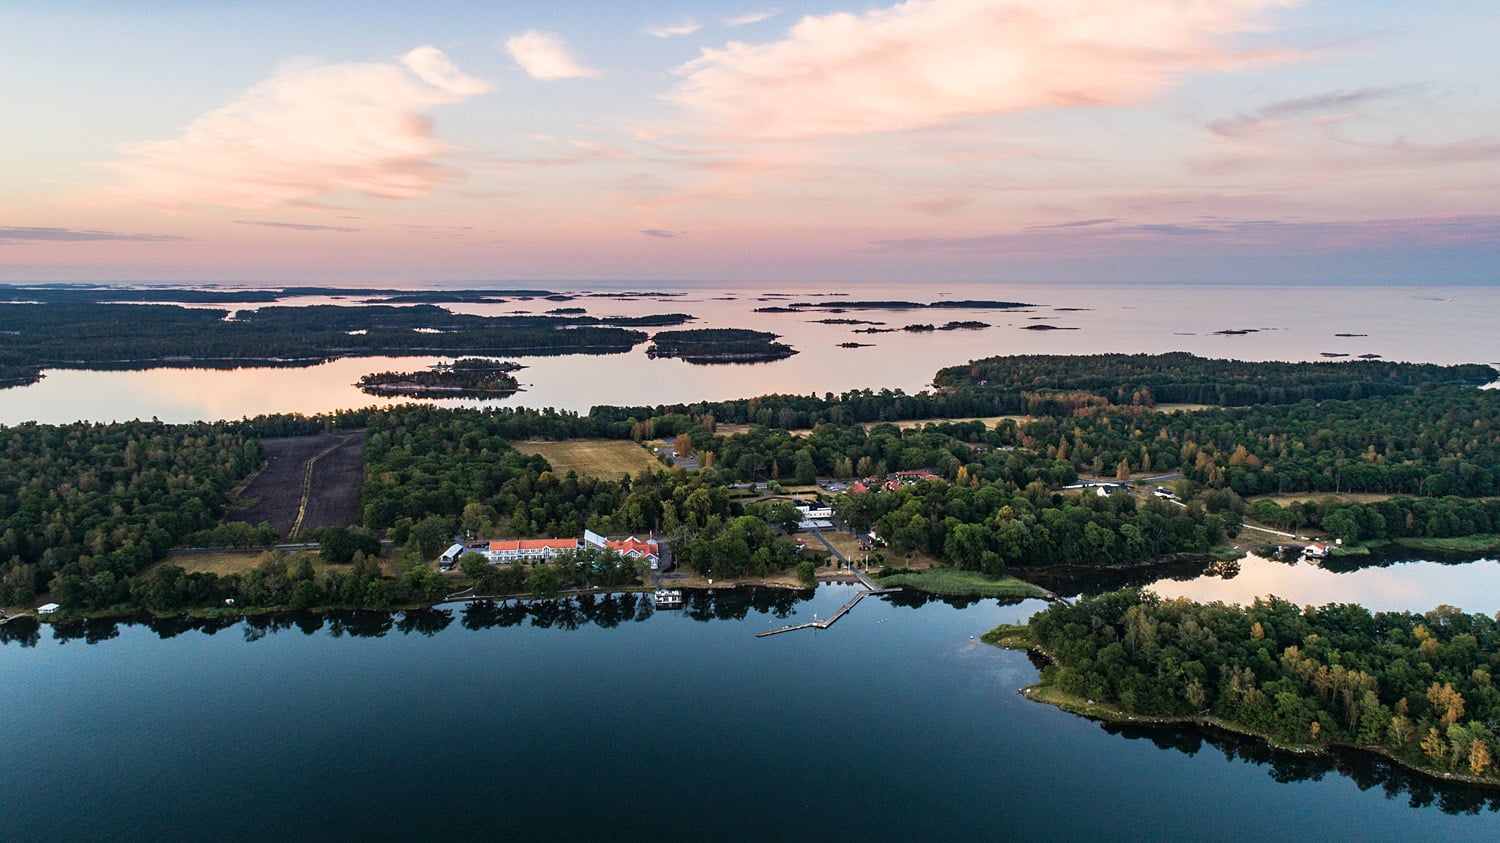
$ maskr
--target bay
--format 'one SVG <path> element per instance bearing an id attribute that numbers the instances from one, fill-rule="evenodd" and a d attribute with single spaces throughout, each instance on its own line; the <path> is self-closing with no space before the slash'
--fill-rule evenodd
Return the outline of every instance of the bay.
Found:
<path id="1" fill-rule="evenodd" d="M 1274 595 L 1299 606 L 1318 606 L 1334 603 L 1353 603 L 1375 612 L 1409 611 L 1424 612 L 1443 604 L 1456 605 L 1467 613 L 1500 614 L 1500 562 L 1493 558 L 1379 550 L 1373 556 L 1336 558 L 1319 563 L 1302 560 L 1279 561 L 1252 553 L 1230 563 L 1207 565 L 1201 561 L 1173 562 L 1134 568 L 1090 571 L 1026 571 L 1022 576 L 1068 597 L 1100 594 L 1122 587 L 1146 587 L 1164 598 L 1245 605 Z"/>
<path id="2" fill-rule="evenodd" d="M 682 612 L 549 605 L 524 614 L 456 605 L 406 614 L 289 615 L 201 628 L 185 621 L 64 627 L 0 646 L 0 681 L 8 698 L 0 733 L 8 775 L 0 792 L 0 834 L 6 839 L 652 839 L 1052 839 L 1211 840 L 1231 833 L 1271 839 L 1493 839 L 1497 796 L 1410 776 L 1364 756 L 1313 758 L 1273 753 L 1251 742 L 1171 730 L 1111 730 L 1025 699 L 1016 690 L 1036 680 L 1027 656 L 982 645 L 972 636 L 1035 611 L 1042 604 L 931 600 L 905 593 L 867 600 L 831 629 L 756 638 L 753 633 L 831 611 L 852 593 L 848 586 L 824 586 L 808 601 L 791 592 L 692 592 Z"/>

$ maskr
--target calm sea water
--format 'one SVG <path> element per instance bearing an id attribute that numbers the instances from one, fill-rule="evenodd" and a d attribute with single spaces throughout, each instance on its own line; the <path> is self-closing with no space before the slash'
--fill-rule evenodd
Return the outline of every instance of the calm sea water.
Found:
<path id="1" fill-rule="evenodd" d="M 1191 351 L 1201 355 L 1256 360 L 1318 360 L 1325 354 L 1378 354 L 1388 359 L 1444 363 L 1500 363 L 1491 328 L 1500 317 L 1500 287 L 1265 287 L 944 285 L 837 285 L 824 288 L 770 284 L 681 291 L 680 295 L 640 299 L 581 298 L 568 303 L 600 316 L 685 312 L 698 318 L 691 326 L 752 328 L 776 332 L 801 353 L 775 363 L 707 366 L 646 358 L 644 344 L 624 355 L 515 358 L 529 367 L 518 374 L 526 390 L 502 402 L 442 401 L 448 406 L 516 405 L 585 411 L 597 404 L 631 405 L 731 399 L 778 392 L 823 394 L 861 388 L 921 390 L 941 367 L 999 354 Z M 0 423 L 98 421 L 156 417 L 168 421 L 227 419 L 272 412 L 320 412 L 393 403 L 361 393 L 352 385 L 366 372 L 423 368 L 440 358 L 350 358 L 312 367 L 223 370 L 161 369 L 138 372 L 50 371 L 38 385 L 0 391 Z M 763 314 L 753 309 L 797 301 L 836 302 L 840 292 L 848 299 L 934 301 L 946 298 L 1022 301 L 1038 305 L 1025 311 L 853 311 L 842 314 Z M 896 329 L 908 324 L 976 320 L 992 324 L 988 330 L 854 335 L 854 326 L 816 324 L 812 319 L 863 318 Z M 539 314 L 562 304 L 537 300 L 453 308 L 464 312 L 498 315 L 520 310 Z M 1074 330 L 1033 331 L 1022 328 L 1040 323 Z M 839 342 L 872 342 L 873 348 L 842 349 Z M 1224 336 L 1217 331 L 1248 329 L 1254 333 Z"/>
<path id="2" fill-rule="evenodd" d="M 1017 695 L 1037 674 L 1026 656 L 981 645 L 970 636 L 1034 612 L 1038 604 L 947 603 L 897 595 L 865 601 L 832 629 L 756 639 L 755 632 L 837 608 L 850 587 L 824 586 L 806 603 L 780 592 L 694 593 L 687 611 L 652 613 L 618 605 L 505 613 L 457 607 L 406 615 L 347 614 L 239 622 L 209 632 L 172 625 L 97 625 L 0 645 L 0 680 L 6 699 L 0 730 L 6 774 L 0 793 L 0 836 L 7 840 L 345 839 L 1104 840 L 1335 839 L 1493 839 L 1500 828 L 1497 796 L 1432 783 L 1360 757 L 1304 758 L 1273 753 L 1253 743 L 1181 732 L 1108 730 Z"/>

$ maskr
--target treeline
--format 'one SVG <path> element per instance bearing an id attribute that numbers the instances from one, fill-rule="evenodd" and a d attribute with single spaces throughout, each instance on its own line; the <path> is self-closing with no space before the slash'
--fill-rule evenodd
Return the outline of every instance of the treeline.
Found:
<path id="1" fill-rule="evenodd" d="M 343 608 L 385 609 L 395 606 L 435 602 L 452 590 L 449 582 L 425 563 L 405 563 L 395 578 L 384 577 L 378 559 L 358 552 L 346 568 L 329 568 L 318 574 L 308 553 L 290 557 L 283 553 L 267 552 L 256 566 L 242 574 L 187 573 L 177 565 L 162 564 L 134 581 L 112 601 L 92 608 L 132 605 L 162 613 L 229 605 L 239 608 L 278 609 Z M 89 608 L 91 604 L 59 599 L 65 606 Z"/>
<path id="2" fill-rule="evenodd" d="M 49 587 L 58 601 L 81 606 L 109 606 L 126 598 L 129 578 L 160 557 L 186 535 L 215 526 L 224 513 L 234 487 L 260 466 L 259 442 L 217 424 L 172 425 L 137 421 L 116 424 L 22 425 L 0 428 L 0 605 L 27 604 Z"/>
<path id="3" fill-rule="evenodd" d="M 1330 362 L 1257 362 L 1203 358 L 1183 352 L 1165 354 L 1025 355 L 988 358 L 940 370 L 933 383 L 943 389 L 974 388 L 1015 392 L 1043 390 L 1091 392 L 1117 405 L 1151 405 L 1157 402 L 1243 406 L 1409 394 L 1423 387 L 1447 384 L 1478 386 L 1500 379 L 1500 372 L 1489 366 L 1477 364 L 1450 366 L 1367 360 Z"/>
<path id="4" fill-rule="evenodd" d="M 1494 781 L 1493 761 L 1500 747 L 1494 727 L 1500 717 L 1500 694 L 1492 675 L 1500 661 L 1500 630 L 1494 618 L 1444 607 L 1425 613 L 1372 613 L 1355 605 L 1337 604 L 1301 609 L 1280 599 L 1258 600 L 1249 607 L 1162 600 L 1149 592 L 1127 590 L 1079 601 L 1076 606 L 1055 605 L 1032 618 L 1026 635 L 1058 661 L 1043 671 L 1043 682 L 1080 697 L 1109 703 L 1131 714 L 1178 717 L 1207 715 L 1287 744 L 1312 745 L 1334 742 L 1376 748 L 1408 764 L 1436 772 L 1457 772 Z"/>
<path id="5" fill-rule="evenodd" d="M 1128 471 L 1161 473 L 1177 470 L 1204 487 L 1231 489 L 1243 497 L 1284 492 L 1373 492 L 1432 496 L 1455 495 L 1470 497 L 1500 494 L 1500 395 L 1493 390 L 1433 388 L 1419 395 L 1211 410 L 1188 413 L 1100 413 L 1082 417 L 1046 417 L 1001 427 L 1001 442 L 1071 462 L 1082 471 L 1111 475 L 1123 464 Z"/>
<path id="6" fill-rule="evenodd" d="M 1330 500 L 1298 502 L 1283 506 L 1270 499 L 1257 500 L 1249 506 L 1248 514 L 1260 522 L 1293 531 L 1308 526 L 1323 530 L 1347 543 L 1394 540 L 1404 538 L 1447 538 L 1500 533 L 1500 499 L 1475 499 L 1450 496 L 1442 498 L 1410 498 L 1400 497 L 1369 503 Z"/>

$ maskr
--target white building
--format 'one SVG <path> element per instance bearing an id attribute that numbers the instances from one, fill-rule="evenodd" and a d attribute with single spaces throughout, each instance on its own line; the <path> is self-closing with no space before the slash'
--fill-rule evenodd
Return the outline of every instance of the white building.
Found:
<path id="1" fill-rule="evenodd" d="M 564 551 L 577 551 L 580 545 L 577 539 L 521 539 L 492 541 L 483 553 L 491 564 L 507 564 L 518 561 L 536 562 L 547 561 Z"/>
<path id="2" fill-rule="evenodd" d="M 440 557 L 440 567 L 446 570 L 452 568 L 463 554 L 465 549 L 464 545 L 460 543 L 455 543 L 448 548 Z"/>

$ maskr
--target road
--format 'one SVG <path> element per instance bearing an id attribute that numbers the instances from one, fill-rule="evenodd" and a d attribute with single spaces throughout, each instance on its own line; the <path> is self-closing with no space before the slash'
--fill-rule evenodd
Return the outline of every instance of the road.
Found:
<path id="1" fill-rule="evenodd" d="M 849 565 L 849 560 L 823 536 L 822 532 L 817 529 L 810 531 L 843 565 Z"/>

